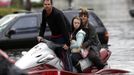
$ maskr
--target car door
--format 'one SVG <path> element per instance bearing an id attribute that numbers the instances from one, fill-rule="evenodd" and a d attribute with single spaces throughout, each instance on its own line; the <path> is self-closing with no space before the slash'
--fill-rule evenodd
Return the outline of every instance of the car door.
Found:
<path id="1" fill-rule="evenodd" d="M 38 19 L 37 16 L 22 16 L 20 17 L 15 21 L 10 29 L 11 31 L 14 30 L 14 35 L 13 33 L 10 37 L 10 43 L 15 44 L 13 46 L 16 48 L 30 47 L 32 45 L 33 46 L 36 42 L 37 44 L 36 40 L 37 34 L 38 36 L 38 32 L 37 19 Z"/>

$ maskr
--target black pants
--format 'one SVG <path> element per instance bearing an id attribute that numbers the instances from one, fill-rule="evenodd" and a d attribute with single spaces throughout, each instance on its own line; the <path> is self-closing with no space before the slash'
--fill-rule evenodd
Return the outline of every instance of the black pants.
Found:
<path id="1" fill-rule="evenodd" d="M 62 47 L 58 47 L 54 49 L 54 51 L 58 58 L 60 58 L 62 60 L 64 67 L 66 71 L 72 71 L 71 67 L 73 66 L 69 64 L 71 64 L 71 63 L 68 56 L 70 55 L 68 53 L 66 49 L 65 51 Z M 50 41 L 52 41 L 57 44 L 65 44 L 65 39 L 66 41 L 65 37 L 60 37 L 58 38 L 49 38 Z"/>
<path id="2" fill-rule="evenodd" d="M 80 53 L 72 53 L 71 55 L 72 65 L 76 68 L 79 73 L 81 73 L 82 72 L 81 67 L 79 61 L 81 59 L 83 59 Z"/>
<path id="3" fill-rule="evenodd" d="M 82 59 L 81 54 L 79 53 L 72 53 L 71 55 L 72 63 L 74 66 L 78 64 L 79 60 Z"/>
<path id="4" fill-rule="evenodd" d="M 64 67 L 65 70 L 68 71 L 73 71 L 72 63 L 70 55 L 69 51 L 68 53 L 67 50 L 62 49 L 64 48 L 58 47 L 53 51 L 56 53 L 57 57 L 61 59 L 63 63 Z"/>
<path id="5" fill-rule="evenodd" d="M 94 65 L 95 66 L 99 69 L 105 68 L 104 67 L 105 65 L 101 60 L 98 54 L 95 50 L 90 50 L 89 53 L 88 58 Z M 81 68 L 79 64 L 78 65 L 79 60 L 83 59 L 80 53 L 72 53 L 71 57 L 72 59 L 73 66 L 75 66 L 75 68 L 79 71 L 77 72 L 81 72 Z"/>
<path id="6" fill-rule="evenodd" d="M 92 63 L 99 69 L 105 68 L 104 67 L 105 65 L 101 60 L 98 54 L 100 53 L 98 53 L 94 50 L 90 50 L 89 52 L 88 59 L 91 60 Z"/>

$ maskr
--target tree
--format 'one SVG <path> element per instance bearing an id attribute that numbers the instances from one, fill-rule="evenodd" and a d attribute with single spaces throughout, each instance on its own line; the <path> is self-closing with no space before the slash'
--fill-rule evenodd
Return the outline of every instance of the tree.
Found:
<path id="1" fill-rule="evenodd" d="M 25 9 L 29 11 L 31 11 L 32 3 L 31 5 L 31 0 L 26 0 Z"/>

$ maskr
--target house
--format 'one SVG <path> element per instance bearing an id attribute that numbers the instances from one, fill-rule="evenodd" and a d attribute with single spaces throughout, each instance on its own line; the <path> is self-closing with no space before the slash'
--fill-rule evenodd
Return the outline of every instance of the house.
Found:
<path id="1" fill-rule="evenodd" d="M 11 0 L 0 0 L 0 7 L 2 7 L 9 6 L 11 2 Z"/>

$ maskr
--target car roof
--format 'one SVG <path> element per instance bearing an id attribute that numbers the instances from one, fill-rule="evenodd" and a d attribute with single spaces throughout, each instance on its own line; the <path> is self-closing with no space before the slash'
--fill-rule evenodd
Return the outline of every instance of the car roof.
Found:
<path id="1" fill-rule="evenodd" d="M 20 13 L 10 14 L 6 16 L 10 16 L 17 17 L 22 16 L 35 15 L 41 15 L 41 13 L 37 12 L 39 13 L 35 12 L 37 13 Z"/>
<path id="2" fill-rule="evenodd" d="M 79 14 L 78 14 L 80 10 L 78 9 L 66 9 L 68 10 L 63 10 L 63 12 L 71 24 L 71 21 L 74 16 L 79 16 Z M 97 16 L 93 11 L 94 10 L 88 10 L 89 16 L 93 16 L 89 18 L 89 22 L 92 24 L 93 23 L 94 28 L 95 26 L 95 30 L 96 28 L 98 32 L 98 27 L 100 30 L 100 27 L 104 27 L 103 22 L 102 24 L 100 20 L 96 20 L 101 23 L 99 24 L 97 24 L 94 20 L 93 18 Z M 12 16 L 19 17 L 21 16 L 25 16 L 36 15 L 40 17 L 41 19 L 41 14 L 43 13 L 39 12 L 30 12 L 26 13 L 28 12 L 24 13 L 26 12 L 22 13 L 10 14 L 8 15 Z"/>
<path id="3" fill-rule="evenodd" d="M 89 19 L 88 19 L 91 25 L 95 28 L 97 32 L 100 32 L 100 30 L 106 30 L 106 29 L 99 17 L 96 15 L 96 12 L 95 14 L 93 10 L 87 10 L 89 15 Z M 71 24 L 71 21 L 74 16 L 79 16 L 79 11 L 81 10 L 77 9 L 70 9 L 72 10 L 69 9 L 67 10 L 63 10 L 63 11 L 65 15 L 68 19 Z"/>

